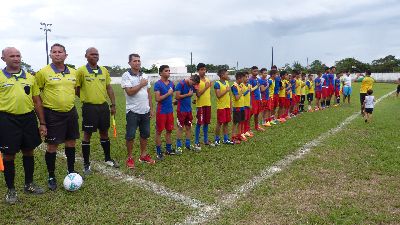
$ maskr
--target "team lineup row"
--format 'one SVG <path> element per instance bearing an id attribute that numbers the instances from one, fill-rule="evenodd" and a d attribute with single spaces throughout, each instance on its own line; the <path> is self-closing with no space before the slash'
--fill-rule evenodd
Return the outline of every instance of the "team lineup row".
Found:
<path id="1" fill-rule="evenodd" d="M 15 173 L 14 159 L 17 152 L 22 151 L 25 176 L 25 184 L 24 189 L 25 193 L 41 194 L 45 191 L 33 182 L 34 164 L 34 149 L 42 142 L 41 137 L 45 137 L 46 147 L 45 159 L 48 172 L 48 188 L 54 192 L 57 188 L 57 180 L 55 174 L 55 164 L 58 146 L 64 142 L 68 173 L 74 173 L 76 140 L 80 137 L 77 111 L 74 104 L 77 95 L 82 102 L 82 153 L 84 160 L 84 176 L 91 174 L 90 161 L 90 144 L 92 133 L 99 131 L 106 164 L 118 168 L 119 164 L 111 158 L 108 130 L 110 126 L 110 115 L 114 115 L 116 111 L 115 97 L 110 82 L 110 76 L 106 68 L 98 65 L 99 53 L 97 49 L 92 47 L 87 49 L 85 55 L 88 63 L 76 70 L 65 65 L 67 54 L 65 47 L 60 44 L 54 44 L 49 51 L 52 63 L 39 70 L 34 77 L 21 69 L 21 53 L 13 47 L 5 48 L 2 52 L 2 59 L 7 65 L 0 73 L 0 124 L 0 149 L 4 157 L 4 177 L 8 189 L 5 199 L 7 203 L 15 203 L 17 199 L 14 183 Z M 254 66 L 249 73 L 238 72 L 235 76 L 236 81 L 230 86 L 227 70 L 218 71 L 220 80 L 213 83 L 206 77 L 206 65 L 200 62 L 197 66 L 197 73 L 175 84 L 169 80 L 170 70 L 166 64 L 160 67 L 160 80 L 154 84 L 154 97 L 157 103 L 156 110 L 156 133 L 155 137 L 157 159 L 161 160 L 165 157 L 161 145 L 161 134 L 165 129 L 166 155 L 181 154 L 183 149 L 182 136 L 185 132 L 185 148 L 197 151 L 201 150 L 200 141 L 200 131 L 203 126 L 203 139 L 206 146 L 216 146 L 222 144 L 239 144 L 255 134 L 250 130 L 250 119 L 254 116 L 254 130 L 263 132 L 265 127 L 282 122 L 304 110 L 305 96 L 311 106 L 314 94 L 317 100 L 316 110 L 329 107 L 332 96 L 339 97 L 341 82 L 334 78 L 335 68 L 328 68 L 325 74 L 319 74 L 315 81 L 311 75 L 307 78 L 295 71 L 291 76 L 284 71 L 278 71 L 275 66 L 269 71 Z M 128 153 L 126 164 L 128 168 L 134 168 L 133 151 L 133 144 L 138 127 L 140 134 L 140 154 L 139 161 L 151 164 L 156 163 L 147 152 L 147 141 L 150 136 L 150 120 L 154 115 L 153 105 L 148 76 L 140 71 L 141 63 L 139 54 L 130 54 L 128 61 L 130 69 L 122 75 L 121 86 L 126 97 L 126 145 Z M 217 120 L 214 143 L 208 140 L 208 129 L 211 119 L 211 89 L 215 89 L 217 112 Z M 177 129 L 176 149 L 172 148 L 171 134 L 174 129 L 173 98 L 174 92 L 176 101 Z M 191 145 L 192 109 L 192 95 L 196 98 L 196 111 L 195 142 Z M 364 78 L 361 92 L 372 88 L 372 82 L 367 83 Z M 228 126 L 233 121 L 231 138 Z M 342 91 L 348 98 L 351 91 Z M 220 137 L 222 128 L 222 142 Z"/>

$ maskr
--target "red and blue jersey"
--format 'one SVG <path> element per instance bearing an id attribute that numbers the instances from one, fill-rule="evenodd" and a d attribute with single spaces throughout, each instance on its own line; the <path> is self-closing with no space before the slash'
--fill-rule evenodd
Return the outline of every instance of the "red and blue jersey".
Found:
<path id="1" fill-rule="evenodd" d="M 292 78 L 290 81 L 291 85 L 291 90 L 293 94 L 296 94 L 296 79 Z"/>
<path id="2" fill-rule="evenodd" d="M 184 112 L 192 112 L 191 100 L 191 96 L 188 96 L 177 100 L 177 111 Z M 175 91 L 180 91 L 180 93 L 181 95 L 188 94 L 190 90 L 195 91 L 193 86 L 188 85 L 185 81 L 186 80 L 181 80 L 176 86 Z"/>
<path id="3" fill-rule="evenodd" d="M 340 81 L 339 77 L 338 79 L 337 77 L 334 81 L 335 85 L 335 90 L 340 90 L 340 85 L 341 87 Z"/>
<path id="4" fill-rule="evenodd" d="M 265 86 L 267 90 L 263 91 L 260 90 L 261 95 L 261 99 L 264 100 L 268 100 L 269 98 L 269 88 L 270 82 L 266 79 L 261 78 L 257 81 L 259 81 L 259 85 L 261 86 Z"/>
<path id="5" fill-rule="evenodd" d="M 327 74 L 323 74 L 322 77 L 323 81 L 322 86 L 325 87 L 329 86 L 330 84 L 329 75 Z"/>
<path id="6" fill-rule="evenodd" d="M 169 96 L 160 102 L 157 103 L 157 114 L 166 114 L 173 113 L 172 95 Z M 174 90 L 175 89 L 174 84 L 173 82 L 168 80 L 168 84 L 166 84 L 161 80 L 159 80 L 155 83 L 154 88 L 154 92 L 159 92 L 160 94 L 160 96 L 165 95 L 169 90 L 170 89 Z"/>
<path id="7" fill-rule="evenodd" d="M 251 99 L 254 100 L 261 100 L 261 96 L 260 89 L 258 86 L 258 88 L 251 92 Z M 252 78 L 249 78 L 248 82 L 252 87 L 252 88 L 256 87 L 259 83 L 258 84 L 258 79 L 256 78 L 250 77 Z"/>
<path id="8" fill-rule="evenodd" d="M 335 79 L 334 74 L 328 74 L 328 75 L 329 84 L 327 85 L 333 86 L 335 81 Z"/>
<path id="9" fill-rule="evenodd" d="M 315 91 L 322 91 L 322 87 L 321 78 L 317 77 L 314 81 L 315 85 Z M 318 82 L 319 84 L 320 85 L 317 84 Z"/>
<path id="10" fill-rule="evenodd" d="M 281 85 L 281 77 L 277 76 L 275 78 L 275 83 L 274 94 L 277 95 L 279 94 L 279 92 Z"/>

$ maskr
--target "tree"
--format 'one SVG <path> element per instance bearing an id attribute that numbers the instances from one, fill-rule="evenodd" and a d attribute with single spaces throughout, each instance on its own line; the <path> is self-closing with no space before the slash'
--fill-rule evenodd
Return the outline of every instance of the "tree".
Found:
<path id="1" fill-rule="evenodd" d="M 158 73 L 158 67 L 154 64 L 153 64 L 150 69 L 145 69 L 147 68 L 143 67 L 141 69 L 142 72 L 151 74 Z"/>
<path id="2" fill-rule="evenodd" d="M 21 68 L 26 71 L 30 73 L 34 72 L 32 68 L 32 66 L 27 63 L 26 64 L 23 60 L 21 63 Z"/>
<path id="3" fill-rule="evenodd" d="M 122 68 L 119 66 L 105 66 L 106 68 L 109 72 L 111 77 L 118 77 L 122 76 L 123 73 L 129 70 L 127 69 L 129 68 Z"/>
<path id="4" fill-rule="evenodd" d="M 335 62 L 336 67 L 336 71 L 339 73 L 348 71 L 353 73 L 356 72 L 363 72 L 367 70 L 370 66 L 367 64 L 357 60 L 353 58 L 346 58 Z"/>
<path id="5" fill-rule="evenodd" d="M 188 73 L 196 73 L 196 65 L 192 64 L 194 65 L 186 65 Z"/>
<path id="6" fill-rule="evenodd" d="M 296 70 L 300 73 L 306 70 L 306 68 L 301 65 L 298 61 L 295 61 L 292 66 L 292 71 L 295 70 Z"/>
<path id="7" fill-rule="evenodd" d="M 325 72 L 324 71 L 324 66 L 320 60 L 314 60 L 310 65 L 309 73 L 316 74 L 320 72 L 321 73 Z"/>
<path id="8" fill-rule="evenodd" d="M 371 68 L 372 72 L 384 73 L 385 72 L 393 72 L 400 71 L 400 59 L 396 59 L 395 56 L 391 55 L 387 55 L 389 56 L 375 60 L 372 61 Z"/>
<path id="9" fill-rule="evenodd" d="M 76 69 L 76 66 L 71 64 L 64 64 L 67 66 L 71 68 Z"/>

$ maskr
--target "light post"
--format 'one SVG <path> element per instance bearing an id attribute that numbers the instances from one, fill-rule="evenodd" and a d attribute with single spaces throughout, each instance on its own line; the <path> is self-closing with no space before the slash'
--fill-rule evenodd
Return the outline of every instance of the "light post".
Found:
<path id="1" fill-rule="evenodd" d="M 48 27 L 52 26 L 52 24 L 48 24 L 44 22 L 42 22 L 39 24 L 43 26 L 40 29 L 44 31 L 45 32 L 46 44 L 46 50 L 47 66 L 49 63 L 49 58 L 48 43 L 47 32 L 51 32 L 51 29 Z"/>

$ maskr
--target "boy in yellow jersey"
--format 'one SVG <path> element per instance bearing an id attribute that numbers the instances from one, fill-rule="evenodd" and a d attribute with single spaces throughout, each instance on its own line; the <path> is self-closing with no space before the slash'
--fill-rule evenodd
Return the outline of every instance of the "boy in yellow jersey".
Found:
<path id="1" fill-rule="evenodd" d="M 304 112 L 304 105 L 306 97 L 306 87 L 305 83 L 306 79 L 306 75 L 304 72 L 301 74 L 300 87 L 301 85 L 300 95 L 300 99 L 299 110 L 300 112 Z"/>
<path id="2" fill-rule="evenodd" d="M 37 73 L 35 77 L 41 92 L 41 96 L 43 101 L 44 113 L 48 131 L 45 141 L 47 144 L 47 150 L 45 155 L 45 159 L 49 176 L 48 183 L 49 190 L 56 191 L 57 185 L 55 174 L 55 164 L 58 145 L 64 143 L 65 147 L 65 154 L 67 158 L 68 173 L 74 173 L 75 155 L 75 147 L 76 141 L 79 137 L 78 115 L 74 104 L 75 100 L 76 70 L 67 66 L 64 64 L 67 54 L 64 46 L 60 44 L 55 44 L 51 46 L 50 55 L 52 63 L 43 68 Z"/>
<path id="3" fill-rule="evenodd" d="M 15 158 L 17 153 L 21 150 L 23 156 L 22 159 L 25 176 L 25 181 L 24 192 L 32 194 L 43 194 L 45 190 L 33 183 L 34 167 L 34 150 L 42 141 L 40 135 L 45 136 L 47 132 L 39 89 L 34 77 L 27 72 L 21 69 L 21 53 L 15 47 L 9 47 L 2 50 L 2 60 L 6 63 L 6 67 L 0 71 L 0 154 L 3 154 L 4 162 L 4 177 L 6 185 L 8 189 L 5 198 L 5 202 L 9 204 L 13 204 L 17 202 L 17 195 L 14 182 L 15 176 Z M 40 126 L 38 130 L 37 116 L 40 122 Z"/>
<path id="4" fill-rule="evenodd" d="M 306 86 L 307 99 L 308 103 L 308 111 L 311 112 L 313 111 L 312 103 L 315 91 L 315 88 L 313 79 L 313 75 L 311 74 L 308 75 L 308 80 L 305 82 Z"/>
<path id="5" fill-rule="evenodd" d="M 271 70 L 269 73 L 270 76 L 268 80 L 270 84 L 269 89 L 269 96 L 270 98 L 268 104 L 270 111 L 270 115 L 268 119 L 267 118 L 268 122 L 272 125 L 276 125 L 277 124 L 274 119 L 275 115 L 275 110 L 278 105 L 276 107 L 275 104 L 275 93 L 274 95 L 275 87 L 275 83 L 276 74 L 279 72 L 276 70 Z M 279 103 L 279 98 L 278 101 Z"/>
<path id="6" fill-rule="evenodd" d="M 88 63 L 77 70 L 77 94 L 80 98 L 82 102 L 82 129 L 84 133 L 82 144 L 82 153 L 84 161 L 84 174 L 88 176 L 91 172 L 90 163 L 90 142 L 92 133 L 99 130 L 100 138 L 100 143 L 103 149 L 104 155 L 104 160 L 107 165 L 118 168 L 119 164 L 112 159 L 110 153 L 110 141 L 108 133 L 110 126 L 110 113 L 115 116 L 116 109 L 115 98 L 111 83 L 110 74 L 106 68 L 98 65 L 99 57 L 99 53 L 97 49 L 93 47 L 86 49 L 85 57 Z M 111 100 L 110 106 L 107 101 L 107 97 Z"/>
<path id="7" fill-rule="evenodd" d="M 244 121 L 245 117 L 244 107 L 243 86 L 241 85 L 243 81 L 244 73 L 242 72 L 237 72 L 235 76 L 236 80 L 236 81 L 232 86 L 231 88 L 232 92 L 232 102 L 233 116 L 232 135 L 232 139 L 234 143 L 234 144 L 238 144 L 242 143 L 239 141 L 243 140 L 239 125 Z"/>
<path id="8" fill-rule="evenodd" d="M 241 85 L 243 93 L 244 102 L 244 106 L 245 118 L 244 120 L 240 126 L 241 131 L 242 137 L 243 140 L 247 139 L 245 138 L 246 136 L 251 137 L 255 136 L 254 135 L 250 128 L 251 110 L 251 95 L 252 85 L 248 83 L 249 77 L 249 73 L 245 70 L 243 77 L 243 82 Z"/>
<path id="9" fill-rule="evenodd" d="M 212 84 L 210 80 L 206 76 L 207 69 L 205 63 L 199 63 L 197 66 L 197 70 L 200 77 L 200 81 L 198 89 L 196 92 L 197 99 L 196 101 L 197 113 L 196 118 L 197 116 L 197 122 L 195 130 L 195 150 L 201 150 L 199 139 L 201 126 L 203 126 L 204 143 L 205 145 L 214 146 L 214 144 L 210 143 L 208 139 L 208 130 L 211 118 L 211 90 L 210 88 Z"/>
<path id="10" fill-rule="evenodd" d="M 373 88 L 373 85 L 375 81 L 372 77 L 371 79 L 371 71 L 367 69 L 365 77 L 358 75 L 357 76 L 355 80 L 355 82 L 361 82 L 360 94 L 361 112 L 362 117 L 364 114 L 364 106 L 363 106 L 365 98 L 367 95 L 367 91 Z"/>
<path id="11" fill-rule="evenodd" d="M 217 123 L 215 131 L 215 145 L 218 146 L 220 145 L 220 130 L 222 125 L 223 131 L 223 144 L 234 144 L 229 138 L 228 131 L 228 126 L 231 121 L 231 102 L 229 93 L 231 89 L 229 82 L 229 75 L 226 69 L 220 69 L 217 74 L 221 78 L 214 83 L 214 88 L 217 99 Z"/>
<path id="12" fill-rule="evenodd" d="M 293 93 L 293 99 L 295 99 L 295 105 L 294 109 L 293 114 L 296 115 L 298 114 L 300 110 L 301 94 L 301 77 L 300 72 L 298 72 L 295 77 L 295 88 L 296 90 L 294 95 Z"/>
<path id="13" fill-rule="evenodd" d="M 281 80 L 279 94 L 279 104 L 278 119 L 280 122 L 284 122 L 286 121 L 285 116 L 286 118 L 286 112 L 288 109 L 290 105 L 290 101 L 288 102 L 286 98 L 286 89 L 288 88 L 289 84 L 288 77 L 288 73 L 285 71 L 281 71 L 280 74 Z"/>

